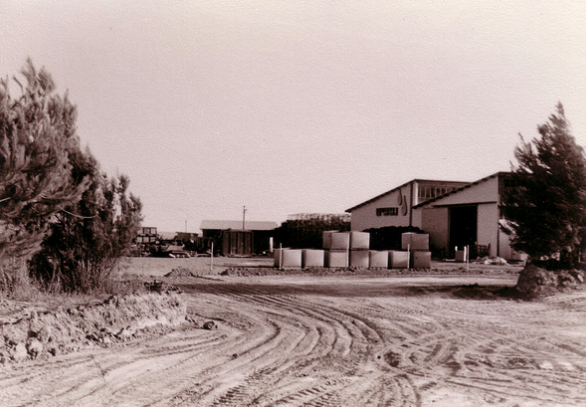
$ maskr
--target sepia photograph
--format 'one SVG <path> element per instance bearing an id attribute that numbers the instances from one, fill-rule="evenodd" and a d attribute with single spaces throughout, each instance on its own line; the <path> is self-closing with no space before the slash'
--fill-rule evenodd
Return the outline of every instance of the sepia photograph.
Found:
<path id="1" fill-rule="evenodd" d="M 0 0 L 0 407 L 122 406 L 281 407 L 485 407 L 586 407 L 586 2 L 512 1 L 157 0 L 99 1 Z"/>

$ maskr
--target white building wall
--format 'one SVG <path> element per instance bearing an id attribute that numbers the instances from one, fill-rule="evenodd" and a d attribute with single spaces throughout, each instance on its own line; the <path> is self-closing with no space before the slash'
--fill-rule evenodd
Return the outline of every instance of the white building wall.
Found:
<path id="1" fill-rule="evenodd" d="M 496 256 L 499 242 L 498 241 L 498 229 L 499 211 L 497 203 L 488 203 L 486 204 L 479 204 L 477 211 L 477 245 L 490 245 L 490 256 Z"/>
<path id="2" fill-rule="evenodd" d="M 510 237 L 502 231 L 499 231 L 499 256 L 507 260 L 524 261 L 528 258 L 527 254 L 515 251 L 510 245 Z"/>
<path id="3" fill-rule="evenodd" d="M 410 215 L 409 217 L 411 201 L 411 189 L 410 183 L 374 201 L 352 211 L 351 216 L 351 231 L 361 231 L 371 228 L 377 228 L 393 226 L 409 226 Z"/>
<path id="4" fill-rule="evenodd" d="M 412 212 L 412 226 L 420 228 L 422 228 L 423 221 L 422 219 L 423 213 L 421 209 L 417 209 L 413 209 Z"/>

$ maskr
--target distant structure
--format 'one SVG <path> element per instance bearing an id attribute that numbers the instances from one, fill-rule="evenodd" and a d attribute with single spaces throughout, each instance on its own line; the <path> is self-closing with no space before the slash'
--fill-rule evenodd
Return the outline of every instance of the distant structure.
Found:
<path id="1" fill-rule="evenodd" d="M 191 232 L 159 232 L 156 227 L 141 227 L 137 232 L 135 240 L 136 245 L 131 253 L 136 256 L 191 257 L 189 256 L 204 255 L 208 253 L 211 245 L 211 239 L 205 239 L 197 233 Z"/>
<path id="2" fill-rule="evenodd" d="M 246 221 L 245 226 L 247 230 L 243 230 L 243 221 L 217 220 L 203 220 L 200 227 L 203 237 L 213 239 L 215 247 L 215 251 L 219 251 L 222 256 L 250 256 L 256 254 L 262 254 L 272 250 L 272 244 L 275 230 L 278 226 L 277 222 L 265 221 Z"/>
<path id="3" fill-rule="evenodd" d="M 296 214 L 291 214 L 287 216 L 287 221 L 295 221 L 318 220 L 328 222 L 334 221 L 349 222 L 351 221 L 351 214 L 347 213 L 338 214 L 326 213 L 300 213 Z"/>
<path id="4" fill-rule="evenodd" d="M 153 244 L 157 242 L 158 236 L 156 227 L 141 227 L 138 231 L 136 239 L 136 244 Z"/>

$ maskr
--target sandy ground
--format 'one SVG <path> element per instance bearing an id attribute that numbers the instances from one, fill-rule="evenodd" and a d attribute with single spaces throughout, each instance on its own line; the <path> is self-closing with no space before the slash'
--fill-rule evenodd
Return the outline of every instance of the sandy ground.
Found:
<path id="1" fill-rule="evenodd" d="M 218 274 L 228 266 L 208 273 L 209 259 L 197 259 L 203 262 L 201 276 L 174 280 L 185 293 L 189 311 L 196 319 L 216 321 L 218 330 L 183 329 L 155 338 L 141 339 L 49 358 L 0 367 L 0 406 L 402 406 L 586 406 L 586 291 L 574 291 L 531 303 L 508 299 L 499 293 L 516 282 L 515 274 L 489 275 L 370 276 L 350 275 L 323 276 L 303 275 L 235 276 Z M 124 271 L 129 275 L 163 276 L 170 269 L 147 271 L 144 264 L 140 271 L 130 264 Z"/>

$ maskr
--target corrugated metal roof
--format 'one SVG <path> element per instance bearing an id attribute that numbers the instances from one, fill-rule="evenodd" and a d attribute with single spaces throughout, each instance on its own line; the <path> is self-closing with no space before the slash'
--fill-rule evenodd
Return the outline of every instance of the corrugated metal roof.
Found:
<path id="1" fill-rule="evenodd" d="M 236 230 L 242 230 L 243 222 L 241 221 L 215 220 L 202 220 L 200 228 L 202 230 L 225 230 L 229 229 Z M 245 230 L 253 230 L 260 231 L 267 230 L 272 230 L 276 229 L 279 225 L 275 222 L 267 221 L 245 221 Z"/>
<path id="2" fill-rule="evenodd" d="M 466 189 L 467 189 L 496 177 L 506 176 L 511 172 L 497 172 L 481 179 L 470 183 L 466 185 L 459 188 L 453 190 L 445 194 L 428 200 L 420 204 L 413 206 L 416 208 L 422 207 L 442 199 L 448 196 L 456 194 Z"/>

